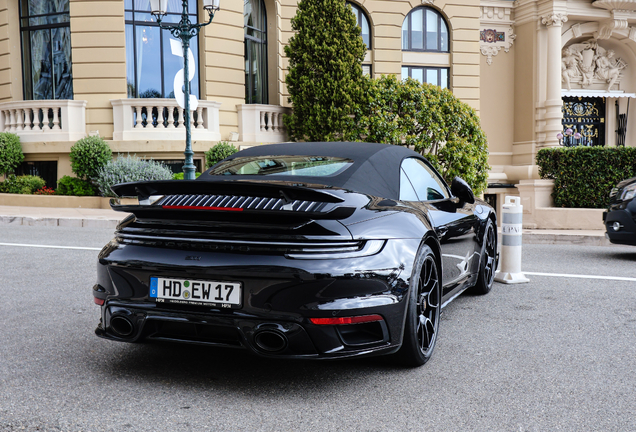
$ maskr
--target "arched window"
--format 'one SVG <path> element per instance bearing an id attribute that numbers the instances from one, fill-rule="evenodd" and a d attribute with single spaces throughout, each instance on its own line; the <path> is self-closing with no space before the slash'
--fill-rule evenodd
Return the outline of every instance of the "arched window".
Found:
<path id="1" fill-rule="evenodd" d="M 267 27 L 265 6 L 263 0 L 244 0 L 245 63 L 245 102 L 248 104 L 268 104 L 267 55 L 267 42 L 266 33 Z"/>
<path id="2" fill-rule="evenodd" d="M 402 28 L 402 49 L 406 51 L 418 51 L 449 52 L 449 45 L 448 28 L 443 18 L 438 12 L 431 8 L 425 7 L 421 7 L 415 9 L 408 14 L 404 21 Z"/>
<path id="3" fill-rule="evenodd" d="M 367 50 L 371 50 L 372 46 L 371 45 L 372 41 L 369 20 L 365 13 L 360 7 L 353 3 L 347 1 L 347 4 L 351 6 L 353 12 L 356 18 L 356 23 L 361 29 L 361 36 L 366 46 Z M 363 73 L 366 75 L 371 75 L 372 64 L 365 62 L 362 65 Z"/>
<path id="4" fill-rule="evenodd" d="M 22 0 L 20 4 L 21 30 L 22 34 L 24 99 L 29 100 L 56 99 L 73 99 L 70 25 L 69 0 Z"/>
<path id="5" fill-rule="evenodd" d="M 150 2 L 146 0 L 125 0 L 126 67 L 127 71 L 127 93 L 129 98 L 174 98 L 174 77 L 183 67 L 183 58 L 172 53 L 170 40 L 175 39 L 168 30 L 160 29 L 154 16 L 150 14 Z M 190 41 L 190 46 L 195 64 L 195 75 L 190 84 L 190 93 L 199 98 L 198 47 L 198 39 L 193 37 Z M 163 22 L 179 22 L 182 11 L 182 6 L 176 2 L 170 1 Z M 188 5 L 188 14 L 191 22 L 197 22 L 197 1 L 190 1 Z"/>
<path id="6" fill-rule="evenodd" d="M 351 6 L 353 12 L 356 18 L 356 24 L 361 27 L 361 34 L 363 41 L 366 45 L 367 49 L 371 49 L 371 37 L 369 21 L 365 13 L 360 7 L 353 3 L 347 1 L 347 4 Z"/>
<path id="7" fill-rule="evenodd" d="M 419 81 L 436 85 L 445 88 L 449 88 L 449 67 L 444 67 L 445 64 L 450 65 L 448 56 L 449 50 L 449 35 L 448 26 L 440 13 L 430 7 L 418 7 L 410 12 L 404 20 L 402 28 L 402 51 L 411 51 L 410 58 L 411 65 L 402 65 L 402 79 L 410 77 Z M 425 65 L 431 61 L 431 55 L 436 56 L 434 65 Z M 438 54 L 423 54 L 425 53 L 440 53 Z M 420 54 L 423 58 L 417 58 Z"/>

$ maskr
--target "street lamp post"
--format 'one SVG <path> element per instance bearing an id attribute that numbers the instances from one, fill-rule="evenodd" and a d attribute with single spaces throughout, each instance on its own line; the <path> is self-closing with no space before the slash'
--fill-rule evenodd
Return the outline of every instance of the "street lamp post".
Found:
<path id="1" fill-rule="evenodd" d="M 184 109 L 184 119 L 186 134 L 185 163 L 183 167 L 184 179 L 189 180 L 195 179 L 195 166 L 193 163 L 193 154 L 191 140 L 190 111 L 190 85 L 188 57 L 189 44 L 191 39 L 199 34 L 201 28 L 211 23 L 215 14 L 220 8 L 220 0 L 203 0 L 203 8 L 209 13 L 209 22 L 192 24 L 189 19 L 188 14 L 188 0 L 182 0 L 182 8 L 181 19 L 179 23 L 161 25 L 161 21 L 166 13 L 168 0 L 150 0 L 151 8 L 151 12 L 156 18 L 160 28 L 169 30 L 174 37 L 181 40 L 183 49 L 184 69 L 184 99 L 182 108 Z"/>

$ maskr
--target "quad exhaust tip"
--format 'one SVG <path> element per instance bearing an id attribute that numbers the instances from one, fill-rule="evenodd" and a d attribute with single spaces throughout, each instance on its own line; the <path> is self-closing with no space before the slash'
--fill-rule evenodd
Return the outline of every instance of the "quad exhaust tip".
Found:
<path id="1" fill-rule="evenodd" d="M 270 330 L 262 330 L 254 335 L 254 342 L 257 348 L 261 351 L 268 353 L 272 353 L 279 352 L 285 349 L 288 343 L 287 338 L 284 334 L 278 331 Z"/>

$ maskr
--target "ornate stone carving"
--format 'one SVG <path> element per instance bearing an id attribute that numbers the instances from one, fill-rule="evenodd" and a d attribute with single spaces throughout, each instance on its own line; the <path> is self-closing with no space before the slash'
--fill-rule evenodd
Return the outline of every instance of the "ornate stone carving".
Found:
<path id="1" fill-rule="evenodd" d="M 514 28 L 509 28 L 508 31 L 508 38 L 509 44 L 506 46 L 504 46 L 504 50 L 506 53 L 509 52 L 510 46 L 512 46 L 516 38 L 516 34 L 514 34 L 513 29 Z"/>
<path id="2" fill-rule="evenodd" d="M 512 16 L 514 9 L 514 3 L 507 1 L 491 1 L 486 5 L 480 7 L 481 12 L 480 19 L 480 50 L 482 54 L 487 57 L 487 64 L 491 66 L 493 58 L 502 49 L 507 53 L 513 44 L 516 37 L 513 26 L 514 22 Z"/>
<path id="3" fill-rule="evenodd" d="M 621 10 L 625 11 L 629 10 L 633 11 L 636 10 L 636 3 L 632 0 L 597 0 L 592 2 L 592 6 L 593 6 L 609 10 Z"/>
<path id="4" fill-rule="evenodd" d="M 598 39 L 591 39 L 583 43 L 570 45 L 562 50 L 562 82 L 570 91 L 573 83 L 579 84 L 583 88 L 588 88 L 595 85 L 600 85 L 607 84 L 607 90 L 610 91 L 615 84 L 619 84 L 622 70 L 626 68 L 627 64 L 620 58 L 613 59 L 615 54 L 613 50 L 607 50 L 598 45 Z"/>
<path id="5" fill-rule="evenodd" d="M 561 25 L 569 20 L 566 14 L 558 13 L 554 13 L 541 17 L 541 22 L 548 27 L 555 26 L 563 26 Z"/>
<path id="6" fill-rule="evenodd" d="M 628 19 L 631 19 L 632 13 L 628 11 L 612 10 L 611 11 L 612 18 L 604 21 L 599 22 L 599 31 L 595 34 L 595 38 L 600 39 L 609 39 L 614 31 L 621 30 L 625 30 L 629 28 L 629 24 Z"/>
<path id="7" fill-rule="evenodd" d="M 487 57 L 486 61 L 488 65 L 492 65 L 492 57 L 497 55 L 501 48 L 500 46 L 481 46 L 480 50 L 481 50 L 482 55 L 486 56 Z"/>

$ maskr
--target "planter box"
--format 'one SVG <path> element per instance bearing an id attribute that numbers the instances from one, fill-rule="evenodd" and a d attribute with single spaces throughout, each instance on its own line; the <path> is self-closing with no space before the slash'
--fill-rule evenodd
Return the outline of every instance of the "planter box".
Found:
<path id="1" fill-rule="evenodd" d="M 49 195 L 3 194 L 0 194 L 0 205 L 9 206 L 36 207 L 59 208 L 82 208 L 105 209 L 110 209 L 110 198 L 104 197 L 81 197 L 71 196 Z M 121 199 L 123 204 L 136 204 L 138 199 Z"/>

